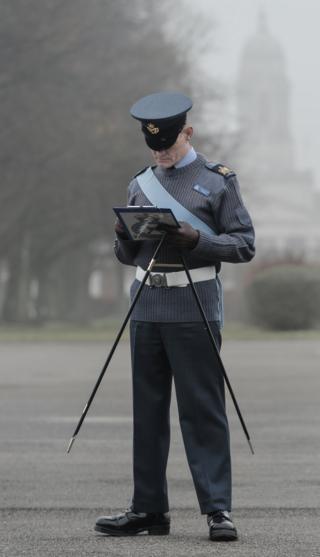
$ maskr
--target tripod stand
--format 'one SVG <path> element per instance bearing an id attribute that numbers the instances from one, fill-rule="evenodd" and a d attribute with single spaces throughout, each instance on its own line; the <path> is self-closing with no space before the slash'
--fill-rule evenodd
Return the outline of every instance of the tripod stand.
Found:
<path id="1" fill-rule="evenodd" d="M 78 434 L 96 393 L 102 380 L 126 326 L 143 288 L 157 260 L 158 255 L 166 237 L 166 232 L 161 238 L 138 289 L 136 293 L 126 316 L 111 349 L 92 392 L 83 410 L 82 414 L 68 446 L 67 453 L 71 451 L 72 446 Z M 253 448 L 248 431 L 235 396 L 224 366 L 217 346 L 199 297 L 195 287 L 189 270 L 182 254 L 180 258 L 198 307 L 219 365 L 219 368 L 224 378 L 237 413 L 252 454 L 254 454 Z"/>

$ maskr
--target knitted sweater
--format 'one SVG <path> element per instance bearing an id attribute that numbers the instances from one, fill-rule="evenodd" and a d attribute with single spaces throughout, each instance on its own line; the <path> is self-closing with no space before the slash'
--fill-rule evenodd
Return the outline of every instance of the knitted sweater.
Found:
<path id="1" fill-rule="evenodd" d="M 206 167 L 207 160 L 198 153 L 197 158 L 191 163 L 181 168 L 170 168 L 154 167 L 154 173 L 163 186 L 175 199 L 216 231 L 218 235 L 212 236 L 201 231 L 197 245 L 191 250 L 184 253 L 187 265 L 191 269 L 215 265 L 219 272 L 222 261 L 237 263 L 249 261 L 254 255 L 254 231 L 251 219 L 242 200 L 236 175 L 227 178 Z M 202 320 L 190 287 L 153 288 L 146 285 L 143 290 L 132 314 L 131 319 L 158 322 L 189 322 Z M 139 266 L 146 270 L 158 242 L 123 240 L 117 235 L 114 248 L 117 257 L 123 264 Z M 222 321 L 222 295 L 218 279 L 194 283 L 209 321 Z M 151 205 L 149 201 L 142 192 L 135 177 L 129 184 L 128 195 L 128 205 Z M 180 264 L 178 251 L 164 244 L 158 256 L 158 263 Z M 135 294 L 140 283 L 135 279 L 131 287 L 131 300 Z M 168 271 L 168 268 L 157 266 L 157 271 Z M 195 184 L 202 187 L 194 189 Z"/>

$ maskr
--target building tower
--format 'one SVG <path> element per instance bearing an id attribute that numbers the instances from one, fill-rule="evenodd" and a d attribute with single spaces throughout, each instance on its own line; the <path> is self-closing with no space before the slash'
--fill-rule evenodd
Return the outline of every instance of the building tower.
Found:
<path id="1" fill-rule="evenodd" d="M 319 196 L 313 184 L 313 177 L 310 171 L 297 169 L 290 123 L 290 86 L 286 72 L 286 63 L 283 48 L 270 32 L 265 14 L 260 12 L 256 33 L 246 43 L 241 54 L 236 89 L 236 95 L 239 125 L 238 167 L 245 199 L 254 219 L 257 235 L 257 249 L 258 259 L 269 259 L 276 260 L 297 257 L 308 259 L 319 259 L 320 231 L 318 209 L 320 209 Z"/>

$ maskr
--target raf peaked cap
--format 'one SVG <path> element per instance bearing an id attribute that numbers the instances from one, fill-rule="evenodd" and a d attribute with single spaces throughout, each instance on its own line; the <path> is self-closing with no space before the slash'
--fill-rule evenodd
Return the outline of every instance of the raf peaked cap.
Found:
<path id="1" fill-rule="evenodd" d="M 192 103 L 191 99 L 181 93 L 171 92 L 161 92 L 159 93 L 151 94 L 144 97 L 139 100 L 131 107 L 130 112 L 133 117 L 141 122 L 141 128 L 148 146 L 152 149 L 157 151 L 170 148 L 175 142 L 179 134 L 182 130 L 186 122 L 186 114 L 192 107 Z"/>

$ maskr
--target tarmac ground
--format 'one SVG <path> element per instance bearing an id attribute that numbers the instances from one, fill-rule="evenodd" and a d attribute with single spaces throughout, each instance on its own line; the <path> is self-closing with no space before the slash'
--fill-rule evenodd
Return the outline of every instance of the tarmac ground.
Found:
<path id="1" fill-rule="evenodd" d="M 265 341 L 225 341 L 222 356 L 255 448 L 255 456 L 251 454 L 229 396 L 228 409 L 232 440 L 234 520 L 239 532 L 239 541 L 231 543 L 209 542 L 206 520 L 200 513 L 185 455 L 174 400 L 172 407 L 172 436 L 168 475 L 171 510 L 171 532 L 169 536 L 139 536 L 127 538 L 113 538 L 96 534 L 93 527 L 97 516 L 121 511 L 130 503 L 132 484 L 132 413 L 129 349 L 127 341 L 120 344 L 70 454 L 66 454 L 68 443 L 110 348 L 108 343 L 23 343 L 9 342 L 1 344 L 0 407 L 1 426 L 0 431 L 1 454 L 0 471 L 0 555 L 4 557 L 65 557 L 69 555 L 121 557 L 174 557 L 218 555 L 224 557 L 320 557 L 320 364 L 320 344 L 315 340 L 269 340 Z"/>

